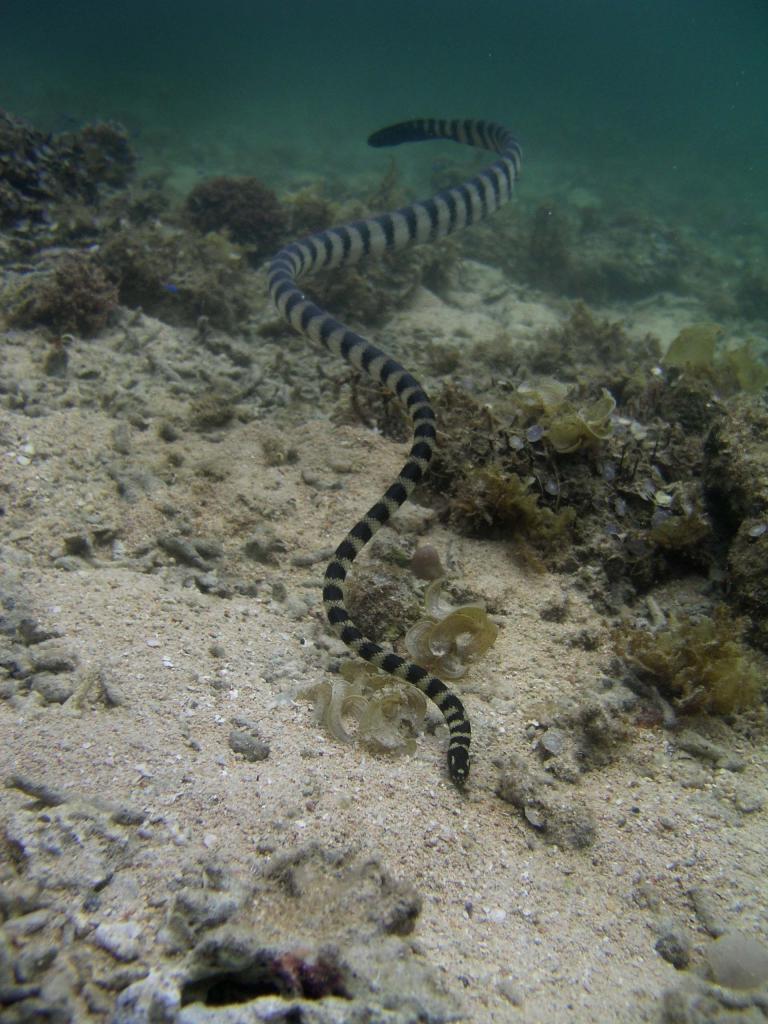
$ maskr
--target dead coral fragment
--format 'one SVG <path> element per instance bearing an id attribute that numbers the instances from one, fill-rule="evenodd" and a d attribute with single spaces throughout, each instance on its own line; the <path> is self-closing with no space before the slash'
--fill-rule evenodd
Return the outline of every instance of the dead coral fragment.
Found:
<path id="1" fill-rule="evenodd" d="M 765 684 L 765 674 L 756 657 L 742 641 L 746 620 L 733 618 L 723 605 L 711 617 L 670 619 L 670 626 L 656 631 L 634 628 L 623 630 L 616 637 L 617 650 L 622 657 L 654 678 L 662 692 L 670 696 L 681 710 L 727 714 L 756 706 Z"/>
<path id="2" fill-rule="evenodd" d="M 446 602 L 441 596 L 442 580 L 437 580 L 428 587 L 425 598 L 428 617 L 418 621 L 406 634 L 405 645 L 412 658 L 426 669 L 446 679 L 455 679 L 465 675 L 468 665 L 482 657 L 493 644 L 498 636 L 498 628 L 480 604 L 469 604 L 455 607 Z"/>

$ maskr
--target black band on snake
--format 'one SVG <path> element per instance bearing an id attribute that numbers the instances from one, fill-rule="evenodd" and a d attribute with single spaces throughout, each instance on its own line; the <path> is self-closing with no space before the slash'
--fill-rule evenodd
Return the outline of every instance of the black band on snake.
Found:
<path id="1" fill-rule="evenodd" d="M 268 274 L 269 295 L 280 313 L 295 329 L 393 391 L 412 419 L 414 435 L 408 458 L 397 479 L 351 530 L 338 547 L 325 572 L 323 599 L 328 621 L 347 647 L 377 668 L 413 684 L 439 707 L 449 728 L 448 767 L 452 782 L 463 786 L 469 774 L 471 729 L 462 702 L 442 681 L 417 664 L 383 648 L 366 638 L 350 617 L 345 601 L 344 582 L 355 559 L 381 526 L 388 522 L 426 474 L 436 440 L 435 415 L 419 382 L 395 360 L 308 300 L 297 285 L 298 279 L 319 270 L 357 262 L 364 257 L 436 240 L 488 216 L 510 200 L 521 162 L 521 149 L 511 133 L 499 125 L 482 121 L 420 119 L 397 124 L 374 133 L 367 142 L 376 148 L 410 142 L 444 139 L 488 149 L 499 155 L 497 160 L 464 183 L 390 213 L 328 229 L 299 240 L 282 249 L 270 263 Z"/>

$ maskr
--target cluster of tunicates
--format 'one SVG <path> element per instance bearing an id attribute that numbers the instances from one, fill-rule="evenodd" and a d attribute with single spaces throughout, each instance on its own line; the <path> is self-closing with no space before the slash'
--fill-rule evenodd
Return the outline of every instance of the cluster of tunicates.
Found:
<path id="1" fill-rule="evenodd" d="M 310 688 L 304 695 L 314 702 L 316 721 L 338 741 L 347 744 L 358 742 L 377 752 L 395 755 L 414 753 L 418 734 L 423 733 L 428 704 L 424 694 L 411 684 L 385 673 L 366 663 L 347 661 L 341 667 L 339 674 Z M 405 644 L 410 656 L 421 666 L 445 679 L 455 679 L 464 675 L 468 666 L 482 656 L 496 640 L 499 630 L 480 603 L 453 606 L 443 595 L 444 577 L 433 582 L 425 589 L 425 615 L 406 633 Z"/>
<path id="2" fill-rule="evenodd" d="M 482 657 L 493 644 L 498 634 L 498 627 L 489 617 L 482 603 L 470 603 L 454 607 L 442 594 L 444 580 L 435 580 L 427 587 L 425 595 L 426 616 L 418 621 L 406 634 L 405 643 L 408 652 L 416 662 L 443 679 L 458 679 L 466 673 L 468 665 Z"/>
<path id="3" fill-rule="evenodd" d="M 339 742 L 350 744 L 358 741 L 376 752 L 395 754 L 413 753 L 415 749 L 415 737 L 423 731 L 427 708 L 427 700 L 421 692 L 410 684 L 378 671 L 371 665 L 348 661 L 342 665 L 339 675 L 310 689 L 306 694 L 315 704 L 316 720 Z M 356 723 L 351 733 L 347 726 Z"/>
<path id="4" fill-rule="evenodd" d="M 610 392 L 603 388 L 600 397 L 590 403 L 577 406 L 568 396 L 568 386 L 555 380 L 547 380 L 534 385 L 523 385 L 518 389 L 517 396 L 529 417 L 536 416 L 534 427 L 529 427 L 526 436 L 531 441 L 530 431 L 536 427 L 540 432 L 539 437 L 546 438 L 556 452 L 565 454 L 586 447 L 593 446 L 607 439 L 612 433 L 612 416 L 616 403 Z"/>

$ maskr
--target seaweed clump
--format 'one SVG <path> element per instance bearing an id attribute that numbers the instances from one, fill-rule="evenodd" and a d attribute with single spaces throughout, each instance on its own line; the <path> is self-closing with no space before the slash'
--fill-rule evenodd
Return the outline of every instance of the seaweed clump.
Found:
<path id="1" fill-rule="evenodd" d="M 452 499 L 450 517 L 452 522 L 474 535 L 517 535 L 545 550 L 552 550 L 560 546 L 570 533 L 570 528 L 576 517 L 575 509 L 567 508 L 556 511 L 539 503 L 539 497 L 532 487 L 536 481 L 534 476 L 521 477 L 517 472 L 506 470 L 497 462 L 480 468 L 467 468 L 456 494 Z"/>
<path id="2" fill-rule="evenodd" d="M 118 291 L 98 262 L 84 254 L 74 253 L 63 258 L 50 274 L 30 274 L 16 296 L 10 302 L 9 323 L 20 326 L 44 325 L 58 334 L 72 333 L 82 337 L 93 337 L 105 328 L 118 303 Z"/>
<path id="3" fill-rule="evenodd" d="M 768 410 L 763 403 L 737 396 L 729 402 L 721 417 L 709 432 L 704 445 L 703 479 L 704 489 L 713 520 L 726 547 L 728 598 L 750 619 L 749 640 L 768 653 L 768 453 L 765 442 L 768 431 Z"/>
<path id="4" fill-rule="evenodd" d="M 226 230 L 233 241 L 256 250 L 260 257 L 266 255 L 278 247 L 288 225 L 288 218 L 275 193 L 254 177 L 239 178 L 220 176 L 195 186 L 187 197 L 185 211 L 189 220 L 195 228 L 204 233 Z"/>
<path id="5" fill-rule="evenodd" d="M 709 380 L 721 390 L 731 393 L 741 390 L 753 394 L 762 391 L 768 384 L 768 366 L 761 359 L 754 341 L 750 339 L 739 345 L 722 348 L 720 344 L 725 334 L 723 328 L 714 323 L 699 323 L 683 328 L 670 345 L 663 359 L 665 365 L 694 376 Z"/>
<path id="6" fill-rule="evenodd" d="M 113 188 L 121 188 L 127 185 L 135 169 L 136 158 L 130 144 L 127 132 L 122 125 L 112 122 L 99 122 L 86 125 L 73 136 L 63 136 L 63 141 L 71 138 L 82 172 L 94 182 L 101 183 Z"/>
<path id="7" fill-rule="evenodd" d="M 100 256 L 111 277 L 117 281 L 120 303 L 131 308 L 137 308 L 170 324 L 193 327 L 201 316 L 206 316 L 212 326 L 234 332 L 250 313 L 249 293 L 242 250 L 223 236 L 214 234 L 201 237 L 191 232 L 168 228 L 158 223 L 135 227 L 129 225 L 114 233 L 101 247 Z"/>
<path id="8" fill-rule="evenodd" d="M 617 651 L 632 668 L 651 679 L 663 695 L 669 697 L 681 712 L 701 712 L 724 715 L 754 707 L 759 701 L 765 682 L 765 673 L 756 656 L 743 641 L 747 621 L 734 618 L 724 606 L 719 606 L 711 616 L 671 618 L 668 626 L 655 630 L 630 627 L 619 631 L 615 638 Z"/>
<path id="9" fill-rule="evenodd" d="M 25 231 L 29 224 L 47 226 L 53 234 L 55 219 L 50 208 L 54 203 L 69 203 L 79 200 L 90 206 L 98 204 L 100 197 L 100 187 L 116 188 L 125 186 L 134 172 L 136 160 L 124 127 L 110 122 L 87 125 L 79 131 L 53 135 L 39 132 L 26 122 L 0 109 L 0 226 Z"/>

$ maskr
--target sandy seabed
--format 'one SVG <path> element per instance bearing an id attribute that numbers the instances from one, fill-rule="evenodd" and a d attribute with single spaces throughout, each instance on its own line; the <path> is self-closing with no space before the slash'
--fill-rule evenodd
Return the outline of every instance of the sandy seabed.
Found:
<path id="1" fill-rule="evenodd" d="M 704 972 L 705 950 L 719 930 L 765 931 L 768 863 L 763 802 L 768 783 L 765 746 L 717 721 L 688 749 L 663 728 L 629 728 L 608 759 L 570 784 L 553 779 L 553 795 L 591 820 L 595 832 L 586 846 L 552 843 L 496 790 L 510 756 L 542 772 L 537 746 L 545 725 L 597 698 L 610 656 L 606 626 L 571 577 L 532 571 L 503 543 L 457 536 L 416 505 L 405 508 L 392 528 L 405 549 L 427 540 L 441 551 L 455 579 L 490 604 L 502 629 L 495 646 L 459 685 L 473 725 L 473 775 L 463 795 L 447 780 L 443 735 L 422 735 L 413 756 L 392 759 L 336 743 L 316 723 L 302 691 L 324 679 L 343 651 L 325 625 L 318 589 L 327 551 L 398 474 L 404 448 L 359 425 L 337 425 L 309 398 L 297 413 L 283 403 L 269 363 L 254 377 L 255 411 L 207 428 L 189 427 L 189 404 L 224 383 L 234 388 L 240 371 L 225 347 L 199 346 L 193 333 L 125 312 L 104 336 L 72 343 L 63 376 L 45 374 L 49 342 L 34 332 L 7 332 L 3 343 L 0 482 L 4 620 L 0 768 L 8 781 L 0 805 L 2 928 L 0 979 L 9 1020 L 34 1020 L 23 1008 L 58 1007 L 56 1020 L 273 1020 L 539 1022 L 634 1022 L 662 1020 L 663 993 Z M 482 308 L 448 306 L 423 291 L 411 312 L 398 314 L 397 330 L 407 332 L 426 318 L 494 330 Z M 556 322 L 561 312 L 525 300 L 529 327 Z M 301 1015 L 279 1017 L 287 993 L 303 997 Z M 295 361 L 310 381 L 323 357 Z M 141 1007 L 153 998 L 167 1016 L 150 1017 Z M 274 465 L 275 437 L 292 457 Z"/>

